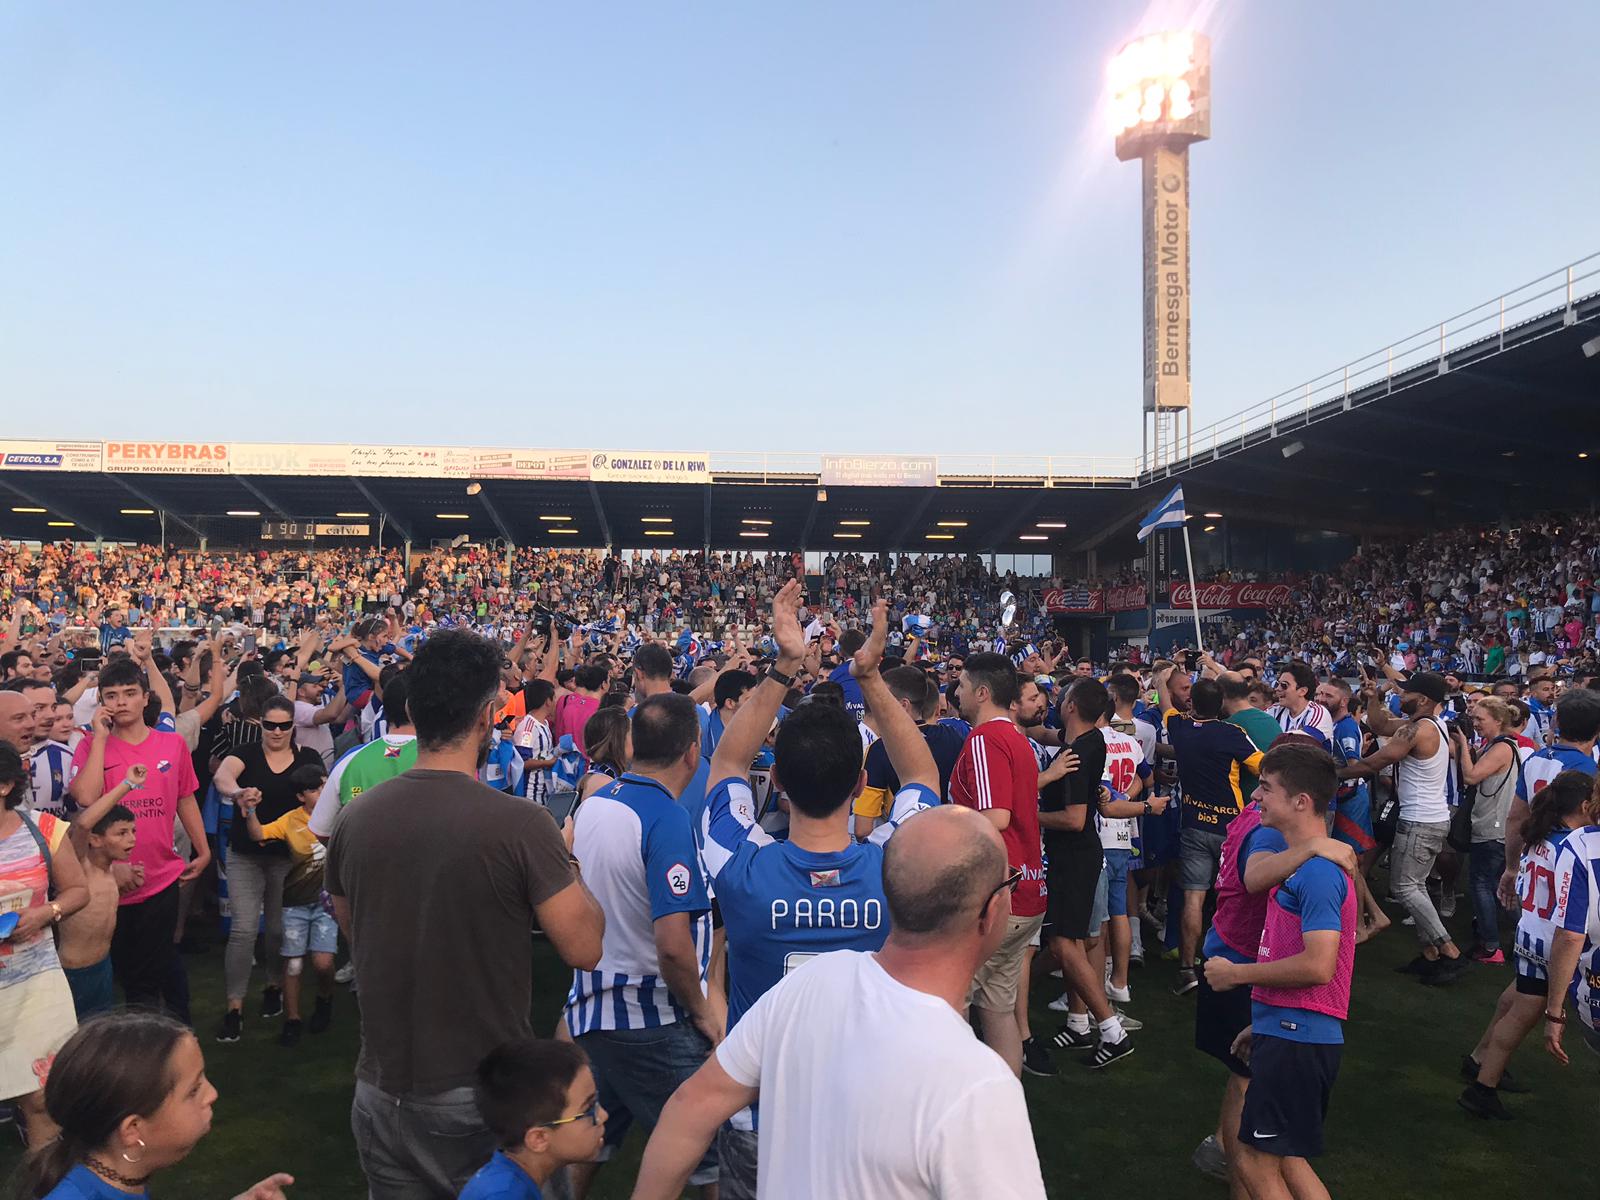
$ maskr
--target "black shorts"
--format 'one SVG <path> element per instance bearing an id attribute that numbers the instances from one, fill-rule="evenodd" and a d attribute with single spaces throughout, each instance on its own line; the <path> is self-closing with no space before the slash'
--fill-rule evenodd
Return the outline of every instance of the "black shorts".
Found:
<path id="1" fill-rule="evenodd" d="M 1239 1033 L 1250 1027 L 1252 1018 L 1252 988 L 1240 986 L 1224 992 L 1217 992 L 1208 984 L 1203 968 L 1199 972 L 1195 1022 L 1195 1047 L 1221 1062 L 1232 1074 L 1247 1079 L 1251 1078 L 1251 1068 L 1233 1053 L 1232 1044 Z"/>
<path id="2" fill-rule="evenodd" d="M 1297 1042 L 1268 1035 L 1252 1035 L 1251 1080 L 1242 1112 L 1239 1141 L 1257 1150 L 1282 1157 L 1314 1158 L 1323 1152 L 1323 1128 L 1342 1053 L 1342 1045 Z"/>
<path id="3" fill-rule="evenodd" d="M 1098 928 L 1091 929 L 1095 894 L 1103 864 L 1103 855 L 1099 846 L 1090 849 L 1059 852 L 1051 857 L 1047 874 L 1047 923 L 1050 936 L 1073 939 L 1087 939 L 1098 935 Z"/>
<path id="4" fill-rule="evenodd" d="M 1542 978 L 1524 974 L 1519 970 L 1515 976 L 1515 987 L 1518 994 L 1542 997 L 1547 997 L 1549 993 L 1549 982 L 1547 978 Z"/>

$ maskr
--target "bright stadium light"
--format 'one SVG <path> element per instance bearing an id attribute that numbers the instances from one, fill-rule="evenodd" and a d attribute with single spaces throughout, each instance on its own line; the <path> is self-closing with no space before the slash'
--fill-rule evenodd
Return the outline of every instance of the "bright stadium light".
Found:
<path id="1" fill-rule="evenodd" d="M 968 522 L 963 520 L 944 520 L 936 522 L 939 528 L 967 528 Z"/>
<path id="2" fill-rule="evenodd" d="M 453 513 L 441 513 L 435 513 L 437 519 L 452 520 L 465 520 L 469 519 L 469 514 Z"/>
<path id="3" fill-rule="evenodd" d="M 862 519 L 853 519 L 849 520 L 840 520 L 839 525 L 845 527 L 868 527 L 872 523 L 868 520 Z"/>
<path id="4" fill-rule="evenodd" d="M 857 540 L 861 539 L 863 535 L 851 532 L 836 532 L 833 536 L 838 539 L 846 539 Z"/>
<path id="5" fill-rule="evenodd" d="M 45 514 L 47 509 L 39 507 L 26 507 L 12 506 L 11 512 L 19 514 Z"/>
<path id="6" fill-rule="evenodd" d="M 755 526 L 764 527 L 772 525 L 772 521 L 766 519 L 746 518 L 741 520 L 741 524 L 748 526 Z"/>
<path id="7" fill-rule="evenodd" d="M 574 535 L 579 533 L 578 528 L 558 527 L 552 527 L 546 531 L 551 534 L 570 535 Z"/>
<path id="8" fill-rule="evenodd" d="M 51 527 L 68 528 L 73 527 L 75 523 L 71 521 L 61 520 L 53 520 L 47 522 L 47 526 Z"/>
<path id="9" fill-rule="evenodd" d="M 1219 512 L 1206 512 L 1202 515 L 1209 519 L 1221 519 L 1223 514 Z"/>
<path id="10" fill-rule="evenodd" d="M 481 493 L 482 489 L 481 483 L 477 482 L 470 482 L 466 489 L 467 496 L 475 496 Z"/>
<path id="11" fill-rule="evenodd" d="M 642 532 L 647 536 L 669 537 L 673 535 L 673 531 L 669 529 L 649 529 Z"/>
<path id="12" fill-rule="evenodd" d="M 363 512 L 350 511 L 346 512 L 336 512 L 335 516 L 339 518 L 366 518 L 371 515 L 367 512 Z"/>
<path id="13" fill-rule="evenodd" d="M 742 530 L 738 536 L 748 538 L 764 538 L 768 537 L 768 533 L 760 530 Z"/>
<path id="14" fill-rule="evenodd" d="M 925 540 L 954 540 L 956 535 L 944 533 L 930 533 L 925 535 Z"/>
<path id="15" fill-rule="evenodd" d="M 564 524 L 570 522 L 572 518 L 566 515 L 542 515 L 538 518 L 543 522 L 558 524 Z"/>
<path id="16" fill-rule="evenodd" d="M 1117 153 L 1125 161 L 1142 156 L 1146 144 L 1176 136 L 1191 141 L 1209 137 L 1209 41 L 1202 35 L 1182 30 L 1153 34 L 1129 43 L 1114 57 L 1108 69 L 1112 130 L 1118 139 Z"/>
<path id="17" fill-rule="evenodd" d="M 231 517 L 248 518 L 256 518 L 261 516 L 260 510 L 227 510 L 226 515 Z"/>
<path id="18" fill-rule="evenodd" d="M 1022 534 L 1019 540 L 1028 541 L 1047 541 L 1049 536 L 1040 534 Z"/>
<path id="19" fill-rule="evenodd" d="M 641 523 L 650 524 L 666 524 L 671 523 L 672 517 L 650 516 L 640 517 Z"/>
<path id="20" fill-rule="evenodd" d="M 155 510 L 144 508 L 123 508 L 119 510 L 121 515 L 135 515 L 144 516 L 155 515 Z"/>

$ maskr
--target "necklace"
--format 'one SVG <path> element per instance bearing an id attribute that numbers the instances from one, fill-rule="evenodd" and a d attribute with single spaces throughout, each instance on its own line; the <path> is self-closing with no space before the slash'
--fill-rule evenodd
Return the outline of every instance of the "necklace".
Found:
<path id="1" fill-rule="evenodd" d="M 91 1171 L 113 1183 L 126 1187 L 144 1190 L 144 1186 L 148 1180 L 149 1176 L 136 1178 L 124 1175 L 103 1163 L 97 1158 L 93 1156 L 87 1156 L 84 1163 Z"/>

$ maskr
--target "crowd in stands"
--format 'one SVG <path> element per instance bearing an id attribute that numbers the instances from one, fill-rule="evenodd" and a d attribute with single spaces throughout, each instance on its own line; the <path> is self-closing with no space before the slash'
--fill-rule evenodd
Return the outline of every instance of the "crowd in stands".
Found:
<path id="1" fill-rule="evenodd" d="M 361 1039 L 352 1114 L 356 1152 L 373 1198 L 586 1196 L 632 1125 L 649 1135 L 634 1197 L 967 1196 L 1045 1195 L 1021 1077 L 1113 1068 L 1135 1051 L 1142 1024 L 1129 968 L 1175 958 L 1167 987 L 1194 1002 L 1194 1046 L 1226 1071 L 1217 1122 L 1192 1161 L 1244 1197 L 1313 1196 L 1362 942 L 1415 936 L 1406 976 L 1445 989 L 1473 970 L 1504 974 L 1506 987 L 1478 1043 L 1444 1069 L 1471 1115 L 1504 1119 L 1519 1085 L 1508 1064 L 1532 1029 L 1560 1062 L 1579 1039 L 1600 1049 L 1600 794 L 1596 782 L 1594 523 L 1555 522 L 1367 550 L 1336 573 L 1294 581 L 1290 607 L 1169 658 L 1074 659 L 1046 640 L 1036 593 L 963 557 L 829 560 L 807 590 L 788 556 L 666 554 L 639 558 L 561 551 L 431 550 L 406 565 L 391 551 L 217 553 L 7 545 L 0 562 L 0 1052 L 0 1087 L 31 1147 L 22 1194 L 54 1200 L 144 1194 L 152 1174 L 178 1166 L 211 1124 L 202 1038 L 226 1055 L 250 1021 L 275 1020 L 286 1053 L 343 1019 L 336 982 L 359 988 Z M 194 1013 L 181 945 L 215 927 L 229 914 L 222 1011 Z M 573 974 L 558 1029 L 531 1028 L 534 928 Z M 1452 656 L 1504 640 L 1495 679 L 1475 687 Z M 1031 1028 L 1029 996 L 1048 988 L 1064 1022 L 1051 1034 Z M 293 1180 L 281 1173 L 244 1194 L 275 1200 Z"/>

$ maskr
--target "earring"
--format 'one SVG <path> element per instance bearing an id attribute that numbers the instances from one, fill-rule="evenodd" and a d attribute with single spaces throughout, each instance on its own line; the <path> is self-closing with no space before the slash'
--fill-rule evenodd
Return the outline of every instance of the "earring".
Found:
<path id="1" fill-rule="evenodd" d="M 130 1156 L 125 1150 L 121 1154 L 122 1159 L 130 1164 L 136 1164 L 142 1161 L 143 1157 L 143 1153 L 137 1158 Z M 141 1152 L 146 1149 L 144 1141 L 140 1138 L 135 1139 Z"/>

